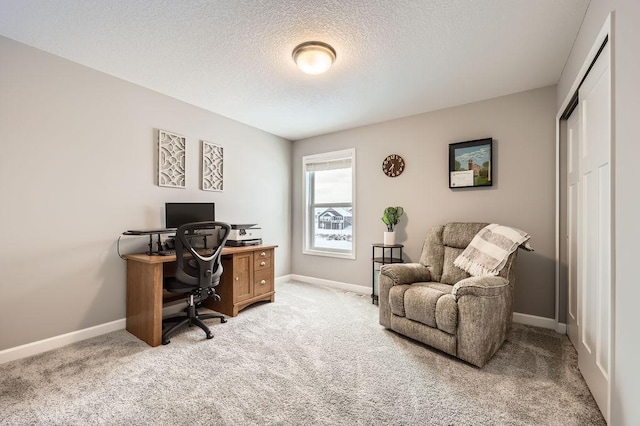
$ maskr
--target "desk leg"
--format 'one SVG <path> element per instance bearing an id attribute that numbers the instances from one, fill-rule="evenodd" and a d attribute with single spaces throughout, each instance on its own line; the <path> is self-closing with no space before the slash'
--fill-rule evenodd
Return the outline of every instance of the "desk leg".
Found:
<path id="1" fill-rule="evenodd" d="M 151 346 L 157 346 L 161 344 L 162 326 L 162 287 L 163 273 L 162 264 L 149 264 L 128 260 L 127 263 L 126 330 Z"/>

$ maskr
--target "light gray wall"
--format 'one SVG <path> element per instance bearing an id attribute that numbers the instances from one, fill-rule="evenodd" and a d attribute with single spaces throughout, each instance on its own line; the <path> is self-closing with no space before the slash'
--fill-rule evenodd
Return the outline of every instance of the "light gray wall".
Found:
<path id="1" fill-rule="evenodd" d="M 638 243 L 640 239 L 640 204 L 637 199 L 638 189 L 637 164 L 640 153 L 638 120 L 640 116 L 640 57 L 639 53 L 640 39 L 640 3 L 636 0 L 593 0 L 590 4 L 582 26 L 558 85 L 558 109 L 566 96 L 609 12 L 615 11 L 613 38 L 614 118 L 614 210 L 615 223 L 614 240 L 615 249 L 614 270 L 615 276 L 614 305 L 614 362 L 611 419 L 611 425 L 640 425 L 640 406 L 637 401 L 640 394 L 640 363 L 640 334 L 638 330 L 640 291 L 637 263 Z"/>
<path id="2" fill-rule="evenodd" d="M 520 252 L 515 307 L 517 312 L 551 318 L 555 316 L 555 284 L 554 279 L 555 235 L 555 114 L 556 86 L 531 91 L 298 141 L 293 145 L 293 214 L 292 273 L 371 287 L 371 243 L 381 242 L 385 228 L 380 219 L 385 206 L 404 206 L 406 213 L 397 229 L 397 240 L 405 245 L 406 261 L 418 261 L 426 232 L 431 226 L 452 221 L 478 221 L 495 222 L 523 229 L 531 234 L 535 253 Z M 303 210 L 301 156 L 352 147 L 356 149 L 356 213 L 357 229 L 356 260 L 346 260 L 302 254 Z M 486 137 L 494 137 L 494 187 L 452 190 L 448 188 L 448 144 Z M 391 153 L 400 154 L 406 161 L 406 171 L 397 178 L 386 177 L 381 170 L 382 158 Z"/>
<path id="3" fill-rule="evenodd" d="M 2 245 L 1 244 L 0 350 L 124 318 L 125 314 L 125 262 L 116 255 L 116 239 L 126 229 L 164 226 L 164 203 L 168 201 L 215 201 L 217 219 L 234 223 L 259 223 L 263 228 L 264 242 L 280 245 L 276 252 L 276 277 L 290 273 L 290 189 L 291 142 L 154 92 L 7 39 L 0 37 L 0 161 Z M 161 188 L 155 184 L 156 141 L 158 128 L 182 134 L 187 138 L 187 189 Z M 199 191 L 200 139 L 224 145 L 224 192 Z M 128 238 L 124 244 L 127 250 L 143 251 L 145 240 Z"/>

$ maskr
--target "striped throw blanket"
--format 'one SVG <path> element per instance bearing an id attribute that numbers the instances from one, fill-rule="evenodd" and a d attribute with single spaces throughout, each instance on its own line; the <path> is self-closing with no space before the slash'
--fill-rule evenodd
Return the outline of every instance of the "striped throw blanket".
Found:
<path id="1" fill-rule="evenodd" d="M 528 242 L 530 238 L 529 234 L 521 230 L 496 224 L 490 224 L 479 231 L 468 246 L 454 261 L 454 265 L 466 271 L 472 276 L 497 275 L 504 266 L 510 254 L 513 253 L 522 243 L 528 250 L 532 250 Z"/>

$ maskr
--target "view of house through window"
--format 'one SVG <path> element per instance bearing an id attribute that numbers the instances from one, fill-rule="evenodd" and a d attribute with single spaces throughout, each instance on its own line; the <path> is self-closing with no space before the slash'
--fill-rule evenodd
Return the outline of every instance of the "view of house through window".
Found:
<path id="1" fill-rule="evenodd" d="M 305 182 L 305 248 L 304 253 L 354 258 L 354 208 L 353 204 L 354 184 L 354 149 L 302 157 Z"/>

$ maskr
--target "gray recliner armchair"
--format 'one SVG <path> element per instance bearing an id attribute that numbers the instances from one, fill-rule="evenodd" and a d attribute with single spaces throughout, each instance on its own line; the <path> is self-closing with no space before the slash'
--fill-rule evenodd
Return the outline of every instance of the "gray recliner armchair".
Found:
<path id="1" fill-rule="evenodd" d="M 454 265 L 454 261 L 486 223 L 450 223 L 430 229 L 426 237 L 419 263 L 392 264 L 383 266 L 380 271 L 379 320 L 384 327 L 445 352 L 479 367 L 483 366 L 503 344 L 510 330 L 512 322 L 515 275 L 516 249 L 509 257 L 504 267 L 497 276 L 473 277 Z"/>

